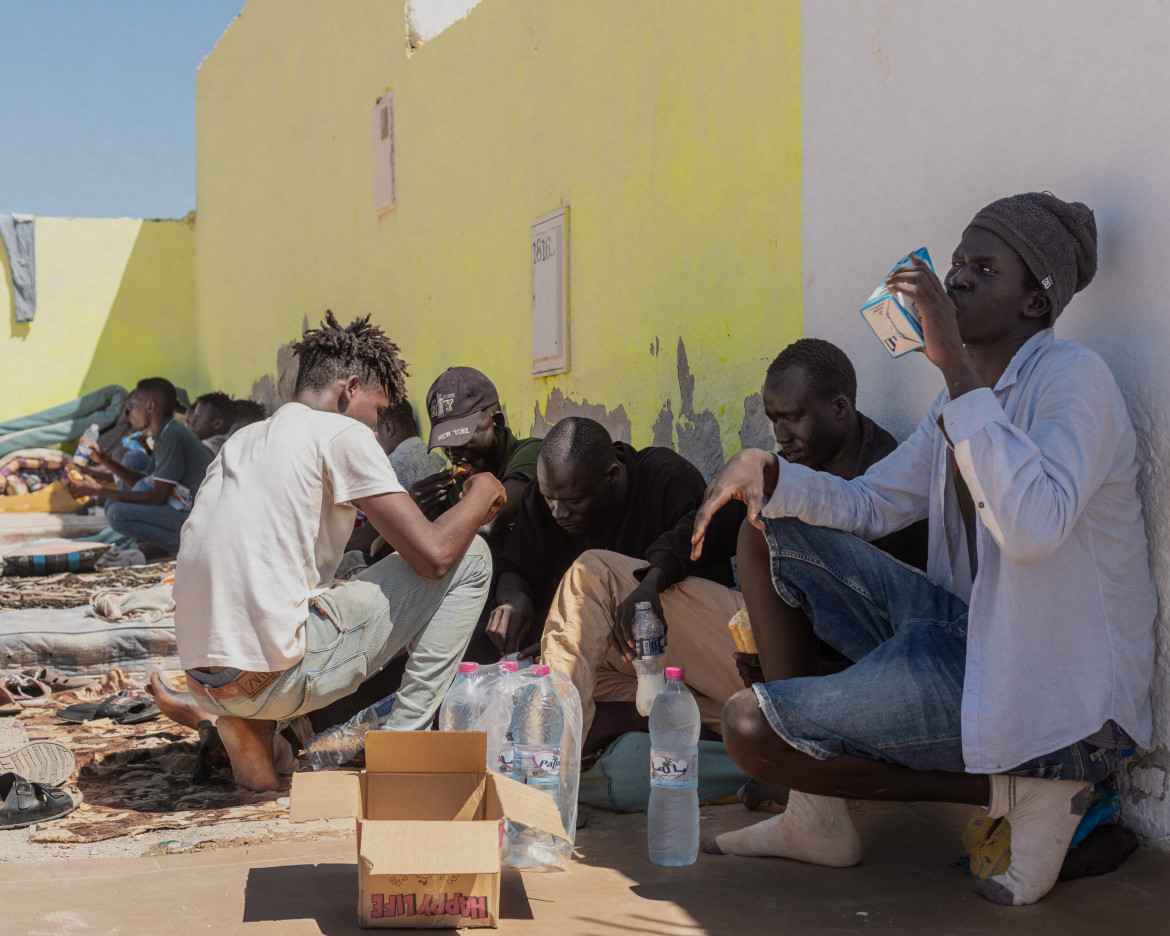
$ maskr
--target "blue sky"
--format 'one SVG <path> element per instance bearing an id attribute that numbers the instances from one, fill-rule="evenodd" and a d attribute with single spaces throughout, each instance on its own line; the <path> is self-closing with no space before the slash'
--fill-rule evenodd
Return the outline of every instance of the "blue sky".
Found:
<path id="1" fill-rule="evenodd" d="M 197 67 L 244 5 L 245 0 L 0 0 L 0 215 L 15 211 L 45 216 L 178 218 L 195 208 L 195 88 Z"/>

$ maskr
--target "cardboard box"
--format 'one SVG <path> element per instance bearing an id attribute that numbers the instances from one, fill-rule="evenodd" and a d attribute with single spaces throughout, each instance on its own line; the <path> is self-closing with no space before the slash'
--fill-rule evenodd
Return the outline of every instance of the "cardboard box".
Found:
<path id="1" fill-rule="evenodd" d="M 486 734 L 482 732 L 405 732 L 371 731 L 366 737 L 366 769 L 360 773 L 351 771 L 305 772 L 293 776 L 291 821 L 352 816 L 356 818 L 359 899 L 358 916 L 362 927 L 437 928 L 498 926 L 501 846 L 504 819 L 511 819 L 568 841 L 556 803 L 548 795 L 486 770 Z"/>
<path id="2" fill-rule="evenodd" d="M 891 356 L 895 358 L 923 347 L 923 336 L 919 316 L 914 302 L 888 289 L 883 281 L 864 304 L 860 312 Z M 890 272 L 911 264 L 912 258 L 916 256 L 924 260 L 934 270 L 928 251 L 924 246 L 899 259 Z"/>

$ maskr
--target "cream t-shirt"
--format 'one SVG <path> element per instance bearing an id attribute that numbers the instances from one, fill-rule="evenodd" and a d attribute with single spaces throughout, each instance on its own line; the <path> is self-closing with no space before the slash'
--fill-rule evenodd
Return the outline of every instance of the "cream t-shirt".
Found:
<path id="1" fill-rule="evenodd" d="M 313 410 L 299 403 L 287 403 L 266 421 L 246 426 L 228 440 L 208 470 L 184 527 L 174 584 L 176 638 L 182 667 L 225 666 L 258 671 L 281 671 L 294 665 L 303 657 L 309 600 L 329 588 L 355 521 L 354 499 L 404 491 L 371 429 L 347 416 Z"/>

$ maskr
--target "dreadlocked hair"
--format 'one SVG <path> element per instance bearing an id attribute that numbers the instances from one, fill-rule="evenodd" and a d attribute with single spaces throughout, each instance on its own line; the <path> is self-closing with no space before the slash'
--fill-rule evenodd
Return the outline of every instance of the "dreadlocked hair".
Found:
<path id="1" fill-rule="evenodd" d="M 405 397 L 405 378 L 408 374 L 407 365 L 399 356 L 399 347 L 388 339 L 380 327 L 370 324 L 369 315 L 356 319 L 347 326 L 341 327 L 332 311 L 326 310 L 324 324 L 319 328 L 306 330 L 301 341 L 294 343 L 292 347 L 300 362 L 294 393 L 321 391 L 338 379 L 357 374 L 364 388 L 379 387 L 385 390 L 392 405 Z"/>

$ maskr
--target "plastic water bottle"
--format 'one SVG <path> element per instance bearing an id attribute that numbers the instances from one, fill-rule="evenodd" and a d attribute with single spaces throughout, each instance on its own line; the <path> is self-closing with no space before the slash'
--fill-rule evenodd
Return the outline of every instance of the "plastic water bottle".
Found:
<path id="1" fill-rule="evenodd" d="M 638 602 L 635 606 L 633 629 L 635 641 L 635 655 L 634 666 L 638 679 L 636 702 L 637 710 L 644 716 L 649 715 L 655 700 L 664 687 L 665 681 L 663 676 L 665 643 L 665 630 L 662 622 L 654 612 L 649 602 Z"/>
<path id="2" fill-rule="evenodd" d="M 75 464 L 84 466 L 90 464 L 92 448 L 99 438 L 100 430 L 98 424 L 93 423 L 84 431 L 77 444 L 73 459 Z"/>
<path id="3" fill-rule="evenodd" d="M 304 743 L 309 763 L 313 770 L 329 769 L 342 765 L 364 750 L 364 739 L 367 731 L 379 729 L 389 718 L 397 694 L 392 694 L 362 710 L 344 723 L 325 730 L 311 737 Z"/>
<path id="4" fill-rule="evenodd" d="M 648 838 L 649 858 L 655 864 L 671 866 L 689 865 L 696 860 L 699 842 L 698 779 L 698 759 L 697 746 L 700 730 L 700 718 L 697 704 L 683 681 L 684 669 L 669 666 L 665 671 L 666 685 L 656 700 L 650 715 L 651 751 L 650 758 L 651 788 L 648 812 Z"/>
<path id="5" fill-rule="evenodd" d="M 547 665 L 534 664 L 530 669 L 531 674 L 518 693 L 513 713 L 511 729 L 514 744 L 513 779 L 548 793 L 559 804 L 560 780 L 560 748 L 564 725 L 564 717 L 559 700 L 549 675 L 550 669 Z"/>
<path id="6" fill-rule="evenodd" d="M 508 726 L 501 747 L 496 771 L 504 775 L 511 776 L 513 767 L 514 753 L 514 739 L 512 731 L 512 719 L 514 715 L 516 696 L 517 692 L 518 668 L 517 662 L 512 660 L 503 660 L 496 665 L 498 673 L 495 691 L 509 692 L 512 697 L 508 709 Z"/>
<path id="7" fill-rule="evenodd" d="M 483 710 L 485 700 L 482 691 L 478 674 L 478 664 L 471 662 L 460 662 L 457 675 L 440 708 L 439 725 L 441 731 L 468 731 L 474 729 Z"/>

